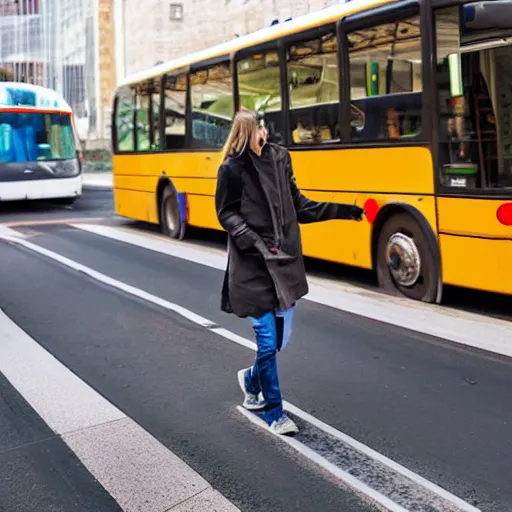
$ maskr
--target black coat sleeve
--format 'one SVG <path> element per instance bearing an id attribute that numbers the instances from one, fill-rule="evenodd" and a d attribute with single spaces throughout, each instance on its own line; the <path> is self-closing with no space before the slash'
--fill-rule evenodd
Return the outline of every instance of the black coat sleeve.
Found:
<path id="1" fill-rule="evenodd" d="M 240 173 L 235 169 L 228 165 L 224 164 L 219 167 L 215 199 L 217 217 L 222 227 L 226 230 L 240 250 L 246 250 L 254 246 L 259 239 L 258 235 L 248 226 L 240 214 L 240 210 L 242 191 L 242 183 Z"/>
<path id="2" fill-rule="evenodd" d="M 287 158 L 287 176 L 297 216 L 298 222 L 303 224 L 326 221 L 335 219 L 350 220 L 361 220 L 363 213 L 362 209 L 354 205 L 326 202 L 317 202 L 309 199 L 302 194 L 297 186 L 293 171 L 290 155 L 288 153 Z"/>

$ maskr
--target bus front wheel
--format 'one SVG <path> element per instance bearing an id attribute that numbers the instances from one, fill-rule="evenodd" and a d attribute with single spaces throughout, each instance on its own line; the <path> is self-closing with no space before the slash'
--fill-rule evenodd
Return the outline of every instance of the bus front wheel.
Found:
<path id="1" fill-rule="evenodd" d="M 170 186 L 166 186 L 163 191 L 160 203 L 160 217 L 162 233 L 174 239 L 183 239 L 185 230 L 181 220 L 178 197 L 176 193 L 172 190 Z"/>
<path id="2" fill-rule="evenodd" d="M 377 263 L 376 268 L 379 285 L 387 292 L 395 295 L 399 294 L 417 300 L 425 302 L 438 302 L 440 298 L 440 270 L 436 260 L 434 249 L 421 226 L 410 214 L 400 213 L 394 215 L 386 221 L 378 237 L 377 256 Z"/>

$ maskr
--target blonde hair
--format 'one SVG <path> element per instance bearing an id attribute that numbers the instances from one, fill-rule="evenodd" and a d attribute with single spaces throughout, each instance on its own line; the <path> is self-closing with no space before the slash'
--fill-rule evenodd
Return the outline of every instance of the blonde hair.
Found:
<path id="1" fill-rule="evenodd" d="M 223 149 L 223 161 L 225 160 L 235 152 L 239 154 L 245 151 L 251 144 L 254 133 L 257 129 L 257 118 L 256 113 L 246 108 L 242 107 L 237 113 L 234 118 L 231 130 Z"/>

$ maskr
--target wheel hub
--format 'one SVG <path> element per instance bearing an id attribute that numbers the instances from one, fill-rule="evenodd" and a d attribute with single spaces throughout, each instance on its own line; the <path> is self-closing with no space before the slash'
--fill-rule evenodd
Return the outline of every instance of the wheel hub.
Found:
<path id="1" fill-rule="evenodd" d="M 421 260 L 419 252 L 413 239 L 401 233 L 395 233 L 390 238 L 387 245 L 386 256 L 386 260 L 391 273 L 396 283 L 401 286 L 408 287 L 413 286 L 417 281 L 420 275 L 421 269 Z"/>

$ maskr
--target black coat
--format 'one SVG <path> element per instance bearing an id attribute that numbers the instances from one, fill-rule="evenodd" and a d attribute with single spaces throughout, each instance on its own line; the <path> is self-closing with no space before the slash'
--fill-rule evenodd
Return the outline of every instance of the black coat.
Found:
<path id="1" fill-rule="evenodd" d="M 236 157 L 229 157 L 219 168 L 216 195 L 216 208 L 219 222 L 228 233 L 228 261 L 222 293 L 222 310 L 243 317 L 251 316 L 258 317 L 269 311 L 287 309 L 308 292 L 308 287 L 303 259 L 299 223 L 308 223 L 339 219 L 361 219 L 363 211 L 358 206 L 312 201 L 302 195 L 296 184 L 288 151 L 283 147 L 270 143 L 265 145 L 260 157 L 249 150 Z"/>

